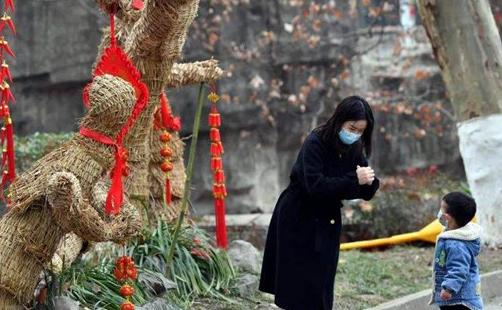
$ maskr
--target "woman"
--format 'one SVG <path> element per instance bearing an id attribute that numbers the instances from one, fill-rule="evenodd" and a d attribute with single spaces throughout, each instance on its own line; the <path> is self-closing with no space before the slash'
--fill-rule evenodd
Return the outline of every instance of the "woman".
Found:
<path id="1" fill-rule="evenodd" d="M 371 200 L 379 186 L 379 181 L 375 178 L 374 171 L 368 166 L 366 158 L 371 154 L 371 142 L 374 120 L 370 106 L 362 97 L 352 96 L 342 100 L 332 117 L 323 125 L 317 128 L 306 138 L 290 175 L 290 185 L 280 196 L 274 211 L 269 228 L 265 250 L 260 283 L 260 290 L 275 295 L 275 303 L 282 308 L 289 310 L 332 309 L 333 305 L 334 281 L 338 262 L 341 227 L 341 200 L 358 199 Z"/>

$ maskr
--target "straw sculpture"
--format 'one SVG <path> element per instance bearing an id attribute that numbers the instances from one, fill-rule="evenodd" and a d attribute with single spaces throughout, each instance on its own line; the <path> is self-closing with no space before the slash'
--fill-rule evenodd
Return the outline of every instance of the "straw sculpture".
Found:
<path id="1" fill-rule="evenodd" d="M 164 204 L 166 175 L 159 169 L 162 158 L 159 154 L 161 147 L 157 131 L 153 129 L 153 118 L 159 104 L 159 97 L 164 88 L 176 88 L 204 82 L 208 83 L 218 79 L 224 74 L 215 59 L 191 63 L 174 63 L 179 59 L 188 28 L 198 9 L 198 1 L 172 1 L 150 0 L 145 3 L 144 9 L 139 11 L 132 8 L 130 0 L 97 0 L 98 5 L 107 13 L 116 11 L 116 38 L 120 45 L 124 47 L 141 72 L 150 94 L 149 105 L 136 124 L 128 142 L 131 147 L 129 159 L 131 174 L 126 183 L 126 191 L 131 201 L 147 218 L 144 222 L 156 223 L 156 218 L 170 222 L 178 216 L 186 177 L 183 161 L 183 153 L 184 145 L 177 132 L 171 132 L 172 138 L 168 145 L 173 151 L 172 161 L 174 168 L 170 176 L 173 200 L 167 208 Z M 67 258 L 77 257 L 78 245 L 83 241 L 76 239 L 68 239 L 72 240 L 60 245 L 57 253 L 65 253 Z M 96 63 L 100 58 L 103 51 L 110 43 L 110 30 L 104 29 Z M 62 258 L 59 254 L 54 257 L 53 263 L 57 267 Z M 142 42 L 146 42 L 142 48 Z"/>
<path id="2" fill-rule="evenodd" d="M 115 216 L 104 214 L 104 207 L 108 190 L 107 186 L 108 175 L 114 160 L 114 147 L 100 143 L 80 135 L 76 136 L 38 161 L 12 184 L 9 190 L 10 210 L 0 221 L 0 291 L 0 309 L 16 309 L 31 300 L 40 273 L 53 256 L 64 235 L 72 231 L 84 240 L 122 242 L 136 233 L 141 227 L 141 220 L 138 212 L 126 199 L 119 214 Z M 112 136 L 116 135 L 130 116 L 136 101 L 134 90 L 129 83 L 117 77 L 109 75 L 96 76 L 89 89 L 89 98 L 91 108 L 81 122 L 81 126 Z"/>
<path id="3" fill-rule="evenodd" d="M 132 2 L 127 0 L 97 0 L 98 5 L 106 10 L 111 8 L 118 9 L 116 16 L 118 17 L 116 29 L 117 38 L 137 67 L 142 74 L 143 80 L 149 89 L 150 97 L 148 107 L 137 122 L 130 135 L 130 142 L 134 151 L 130 154 L 131 166 L 131 176 L 126 184 L 126 189 L 133 204 L 140 208 L 152 207 L 144 213 L 151 212 L 166 220 L 172 220 L 179 212 L 179 199 L 183 192 L 185 176 L 184 167 L 182 160 L 184 144 L 180 141 L 178 133 L 172 132 L 173 139 L 171 147 L 175 154 L 172 159 L 174 167 L 172 178 L 173 203 L 167 208 L 163 205 L 165 174 L 160 171 L 159 163 L 161 159 L 158 155 L 160 148 L 157 132 L 153 128 L 154 113 L 158 107 L 160 94 L 167 88 L 181 87 L 187 85 L 213 81 L 220 78 L 223 73 L 216 60 L 210 60 L 198 62 L 178 64 L 188 29 L 196 15 L 199 4 L 199 0 L 179 0 L 175 1 L 155 0 L 146 0 L 143 10 L 137 11 L 131 8 Z M 105 30 L 100 47 L 100 51 L 110 43 L 109 30 Z M 144 158 L 151 158 L 150 163 Z"/>

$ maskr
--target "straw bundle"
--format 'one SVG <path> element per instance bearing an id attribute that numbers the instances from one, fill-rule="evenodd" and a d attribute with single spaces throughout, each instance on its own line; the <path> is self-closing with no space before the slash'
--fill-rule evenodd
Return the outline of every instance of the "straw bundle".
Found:
<path id="1" fill-rule="evenodd" d="M 11 210 L 0 220 L 0 285 L 0 309 L 14 309 L 30 300 L 37 283 L 39 274 L 53 256 L 64 235 L 70 231 L 87 240 L 100 241 L 112 240 L 122 241 L 136 233 L 141 224 L 136 210 L 126 201 L 120 214 L 115 217 L 107 217 L 101 212 L 107 192 L 103 179 L 111 167 L 114 151 L 111 147 L 77 135 L 73 139 L 36 162 L 33 167 L 19 177 L 10 187 Z M 89 92 L 91 108 L 82 121 L 82 125 L 111 136 L 115 136 L 127 119 L 135 103 L 135 97 L 132 87 L 125 81 L 113 76 L 105 75 L 94 79 Z"/>
<path id="2" fill-rule="evenodd" d="M 166 82 L 166 86 L 169 88 L 178 88 L 183 86 L 197 84 L 205 82 L 206 84 L 220 79 L 223 74 L 223 70 L 218 65 L 218 61 L 212 58 L 211 60 L 189 63 L 174 64 Z"/>

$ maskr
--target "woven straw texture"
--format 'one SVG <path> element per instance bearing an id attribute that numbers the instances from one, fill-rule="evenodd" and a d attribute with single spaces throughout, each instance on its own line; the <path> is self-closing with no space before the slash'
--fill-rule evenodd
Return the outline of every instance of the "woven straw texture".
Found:
<path id="1" fill-rule="evenodd" d="M 26 303 L 31 299 L 41 271 L 53 256 L 64 235 L 72 230 L 81 238 L 94 241 L 123 241 L 139 230 L 141 224 L 138 212 L 126 201 L 120 214 L 112 218 L 105 217 L 102 211 L 108 187 L 102 179 L 107 177 L 113 161 L 114 148 L 77 135 L 73 139 L 36 162 L 31 169 L 20 175 L 10 188 L 11 209 L 0 221 L 0 298 L 0 309 L 5 309 Z M 89 92 L 91 107 L 88 113 L 82 120 L 82 125 L 96 131 L 115 136 L 127 119 L 135 103 L 135 96 L 131 86 L 119 78 L 105 75 L 94 79 Z"/>

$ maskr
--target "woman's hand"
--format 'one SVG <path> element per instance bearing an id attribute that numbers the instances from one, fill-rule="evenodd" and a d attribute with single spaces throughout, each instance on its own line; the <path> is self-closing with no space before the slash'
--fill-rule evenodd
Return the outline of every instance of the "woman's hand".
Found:
<path id="1" fill-rule="evenodd" d="M 375 175 L 374 170 L 370 167 L 360 167 L 358 164 L 356 171 L 359 183 L 359 185 L 371 185 L 375 179 Z"/>

